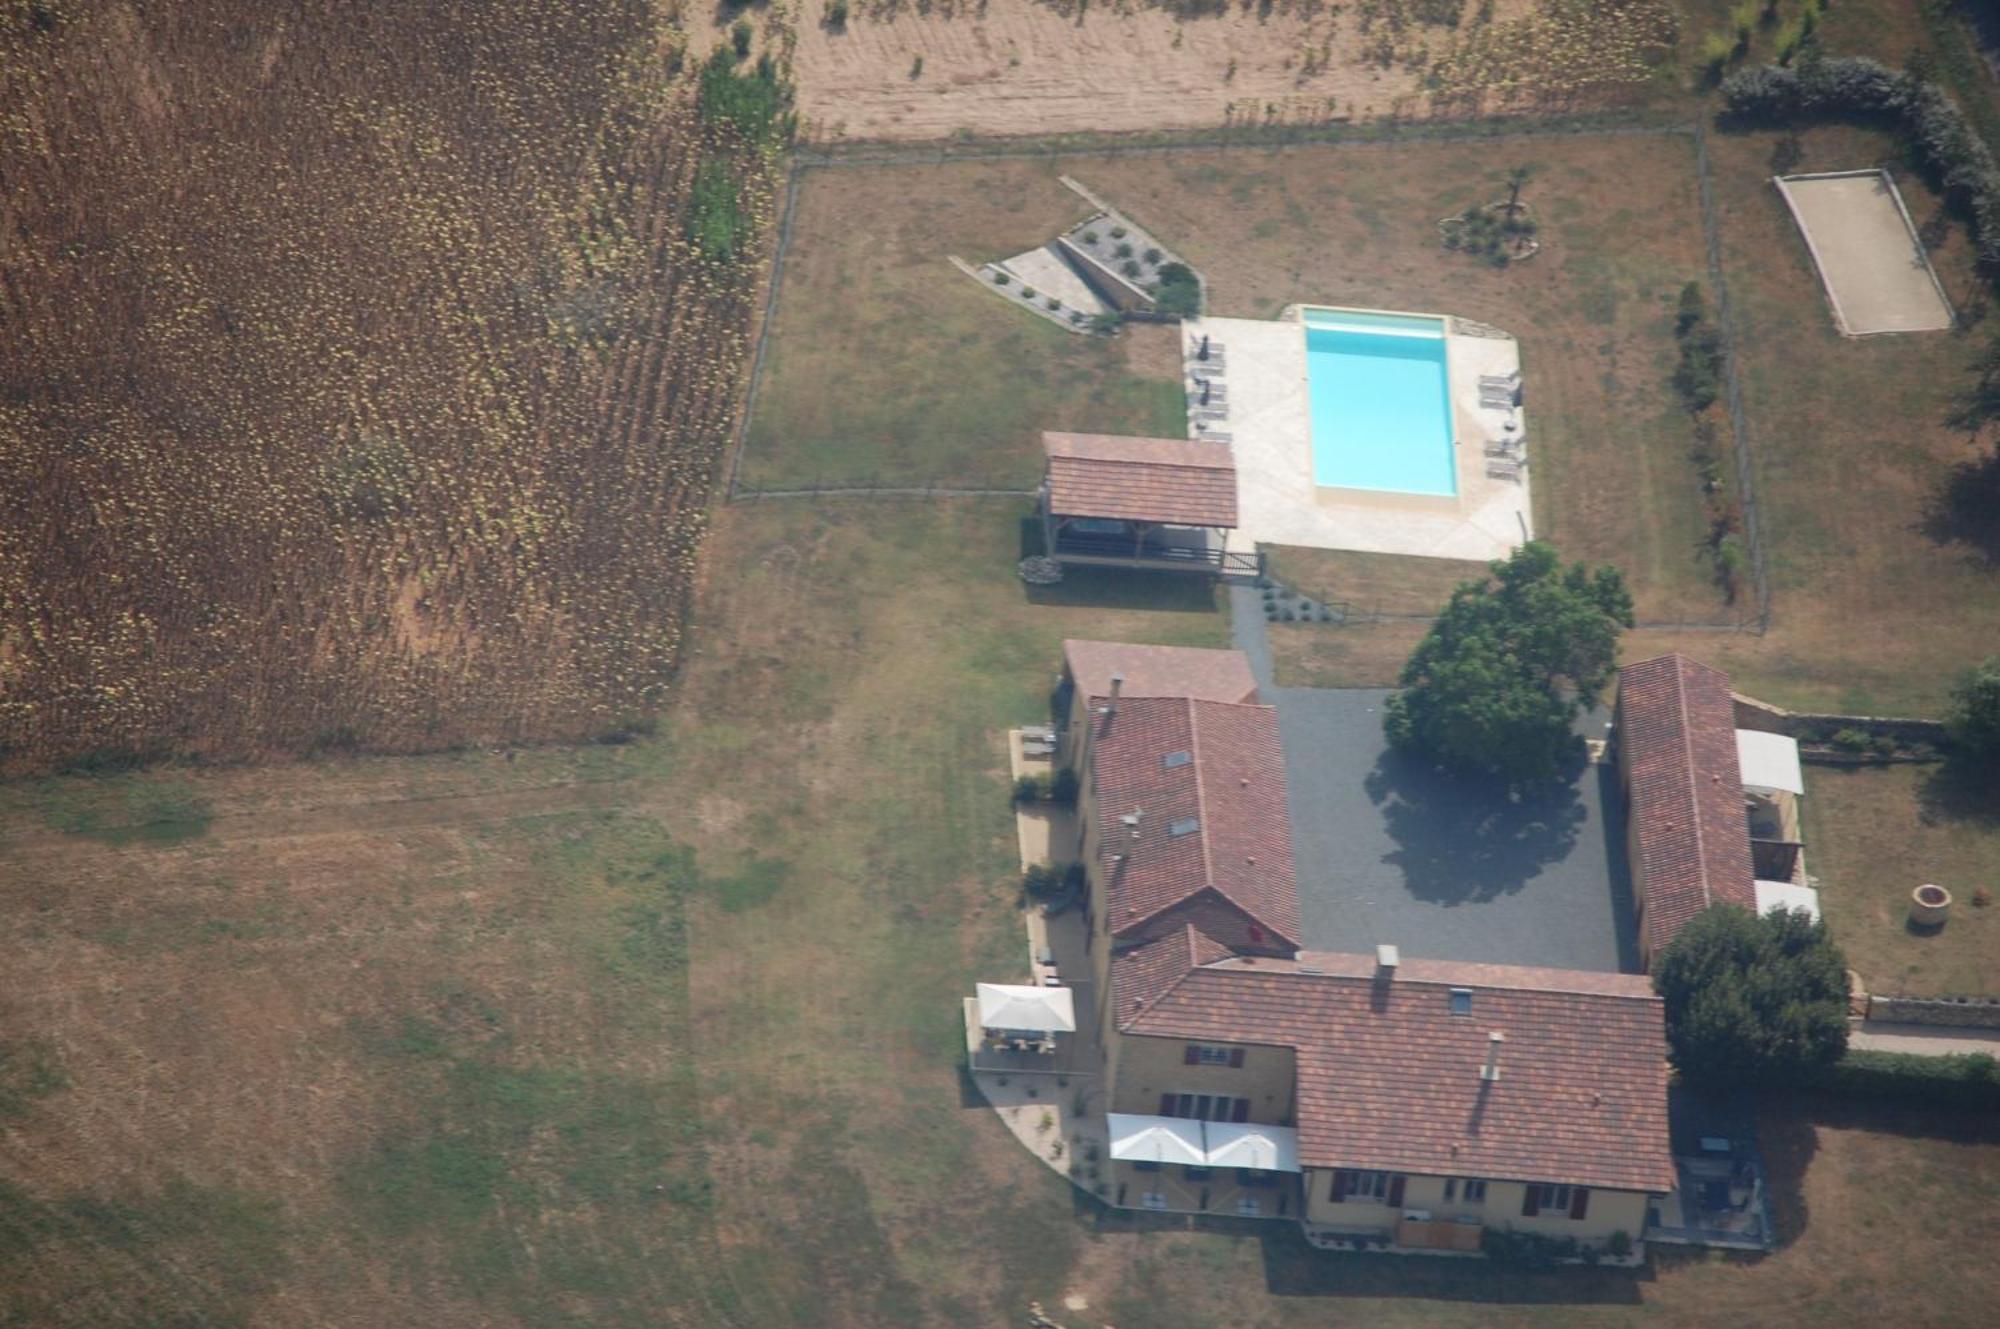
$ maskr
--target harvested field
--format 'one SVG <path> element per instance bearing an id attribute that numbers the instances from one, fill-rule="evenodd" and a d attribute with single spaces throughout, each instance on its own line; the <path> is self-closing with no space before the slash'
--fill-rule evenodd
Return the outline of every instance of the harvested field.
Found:
<path id="1" fill-rule="evenodd" d="M 7 6 L 0 23 L 0 601 L 0 746 L 12 771 L 165 754 L 234 758 L 337 748 L 411 749 L 592 735 L 632 722 L 658 700 L 674 667 L 710 477 L 728 432 L 758 274 L 749 254 L 722 256 L 688 240 L 690 206 L 722 207 L 752 247 L 769 210 L 769 164 L 737 122 L 699 115 L 691 77 L 674 80 L 679 39 L 642 0 L 518 0 L 450 9 L 308 0 L 280 13 L 238 0 Z"/>
<path id="2" fill-rule="evenodd" d="M 1374 119 L 1386 116 L 1570 110 L 1612 106 L 1670 82 L 1677 25 L 1673 7 L 1650 0 L 1505 0 L 1479 6 L 1384 0 L 1344 6 L 1294 0 L 1272 4 L 1080 4 L 1073 0 L 948 0 L 933 4 L 856 0 L 844 25 L 827 23 L 825 0 L 812 0 L 799 34 L 796 63 L 806 135 L 817 140 L 925 140 L 960 136 L 1032 136 Z"/>
<path id="3" fill-rule="evenodd" d="M 1779 178 L 1775 184 L 1793 215 L 1817 268 L 1837 325 L 1850 336 L 1942 330 L 1951 326 L 1952 314 L 1888 172 L 1872 170 Z"/>

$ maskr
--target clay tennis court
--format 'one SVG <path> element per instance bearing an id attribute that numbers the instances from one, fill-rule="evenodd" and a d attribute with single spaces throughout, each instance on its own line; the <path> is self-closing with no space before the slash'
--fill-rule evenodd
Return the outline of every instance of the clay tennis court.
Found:
<path id="1" fill-rule="evenodd" d="M 1774 179 L 1811 251 L 1839 329 L 1848 336 L 1947 329 L 1952 325 L 1952 312 L 1890 176 L 1883 170 L 1871 170 L 1783 177 Z"/>

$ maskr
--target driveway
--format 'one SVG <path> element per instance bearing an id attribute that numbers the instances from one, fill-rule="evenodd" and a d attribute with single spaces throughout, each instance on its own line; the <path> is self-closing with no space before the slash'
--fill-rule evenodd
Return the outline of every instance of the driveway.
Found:
<path id="1" fill-rule="evenodd" d="M 1252 591 L 1231 596 L 1253 602 L 1236 613 L 1238 643 L 1249 655 L 1266 699 L 1276 705 L 1284 751 L 1306 948 L 1364 954 L 1385 941 L 1414 957 L 1592 970 L 1639 972 L 1630 887 L 1625 868 L 1622 804 L 1613 767 L 1586 764 L 1544 795 L 1516 800 L 1487 782 L 1445 776 L 1389 752 L 1380 727 L 1388 690 L 1287 689 L 1270 686 L 1262 617 Z M 1608 717 L 1601 713 L 1585 718 L 1583 733 L 1601 738 Z"/>

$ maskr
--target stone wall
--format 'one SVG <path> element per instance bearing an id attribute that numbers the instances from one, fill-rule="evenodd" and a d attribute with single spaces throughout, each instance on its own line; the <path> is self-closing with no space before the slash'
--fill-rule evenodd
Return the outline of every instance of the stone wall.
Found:
<path id="1" fill-rule="evenodd" d="M 1866 733 L 1887 735 L 1900 741 L 1939 744 L 1945 740 L 1945 726 L 1941 721 L 1910 717 L 1890 717 L 1794 712 L 1739 694 L 1733 694 L 1736 728 L 1783 734 L 1796 738 L 1813 733 L 1830 734 L 1841 729 L 1855 729 Z"/>
<path id="2" fill-rule="evenodd" d="M 1868 1018 L 1877 1021 L 1953 1027 L 2000 1028 L 2000 997 L 1957 997 L 1923 998 L 1870 995 Z"/>

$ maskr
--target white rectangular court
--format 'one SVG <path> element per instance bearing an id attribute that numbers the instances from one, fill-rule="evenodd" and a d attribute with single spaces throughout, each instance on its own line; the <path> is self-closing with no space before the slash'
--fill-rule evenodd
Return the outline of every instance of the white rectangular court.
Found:
<path id="1" fill-rule="evenodd" d="M 1952 326 L 1953 318 L 1948 300 L 1930 264 L 1893 181 L 1885 170 L 1870 169 L 1773 178 L 1814 259 L 1838 328 L 1847 336 L 1942 330 Z"/>

